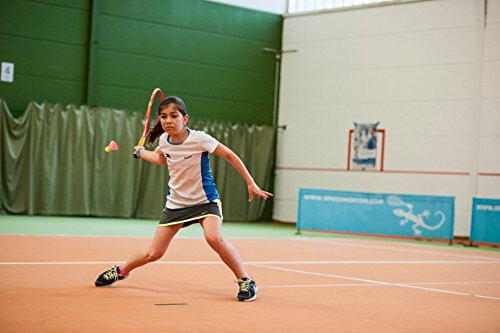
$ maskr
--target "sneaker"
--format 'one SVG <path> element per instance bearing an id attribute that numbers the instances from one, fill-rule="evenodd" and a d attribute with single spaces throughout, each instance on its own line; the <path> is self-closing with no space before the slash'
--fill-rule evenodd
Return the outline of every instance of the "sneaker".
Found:
<path id="1" fill-rule="evenodd" d="M 120 266 L 116 265 L 99 275 L 95 282 L 95 287 L 100 287 L 110 285 L 115 282 L 119 280 L 122 280 L 128 277 L 128 274 L 124 276 L 120 274 L 119 273 L 119 267 Z"/>
<path id="2" fill-rule="evenodd" d="M 254 301 L 256 298 L 258 289 L 255 281 L 249 278 L 244 277 L 242 280 L 238 280 L 237 282 L 239 286 L 239 291 L 237 296 L 237 300 L 240 301 Z"/>

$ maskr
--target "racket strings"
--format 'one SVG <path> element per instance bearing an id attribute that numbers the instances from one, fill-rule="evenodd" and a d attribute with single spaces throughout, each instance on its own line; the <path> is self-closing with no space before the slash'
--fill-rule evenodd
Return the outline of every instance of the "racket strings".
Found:
<path id="1" fill-rule="evenodd" d="M 146 113 L 146 116 L 143 122 L 144 129 L 143 134 L 139 142 L 139 145 L 151 148 L 154 144 L 154 140 L 151 140 L 153 136 L 157 138 L 162 131 L 160 128 L 155 131 L 152 130 L 160 124 L 159 112 L 159 107 L 164 98 L 162 91 L 157 87 L 153 92 L 150 99 Z"/>
<path id="2" fill-rule="evenodd" d="M 149 129 L 146 142 L 149 143 L 150 134 L 154 127 L 155 128 L 160 123 L 159 112 L 159 107 L 163 99 L 163 95 L 158 92 L 155 96 L 153 100 L 153 102 L 151 106 L 150 117 L 148 127 L 149 125 Z"/>

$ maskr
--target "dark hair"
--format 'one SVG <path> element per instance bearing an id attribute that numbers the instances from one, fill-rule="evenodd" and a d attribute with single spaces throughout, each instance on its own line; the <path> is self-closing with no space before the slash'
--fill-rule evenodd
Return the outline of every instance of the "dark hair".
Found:
<path id="1" fill-rule="evenodd" d="M 171 104 L 175 104 L 177 109 L 183 116 L 187 115 L 187 108 L 185 102 L 180 98 L 176 96 L 169 96 L 162 101 L 158 107 L 157 116 L 160 116 L 161 110 L 167 107 Z M 158 118 L 154 125 L 152 130 L 150 132 L 147 142 L 151 144 L 161 135 L 164 131 L 161 125 L 159 117 Z"/>

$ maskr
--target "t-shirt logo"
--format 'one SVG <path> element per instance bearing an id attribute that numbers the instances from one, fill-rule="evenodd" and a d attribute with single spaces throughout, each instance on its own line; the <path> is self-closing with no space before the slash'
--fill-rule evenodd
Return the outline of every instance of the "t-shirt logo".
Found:
<path id="1" fill-rule="evenodd" d="M 188 159 L 192 157 L 192 155 L 188 155 L 190 156 L 185 156 L 184 159 Z"/>

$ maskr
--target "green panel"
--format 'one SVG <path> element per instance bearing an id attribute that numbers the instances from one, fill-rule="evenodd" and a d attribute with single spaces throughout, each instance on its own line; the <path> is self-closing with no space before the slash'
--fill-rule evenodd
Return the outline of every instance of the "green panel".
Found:
<path id="1" fill-rule="evenodd" d="M 217 34 L 201 30 L 189 29 L 141 21 L 136 21 L 119 17 L 102 16 L 100 22 L 105 28 L 100 31 L 98 38 L 101 49 L 110 50 L 117 50 L 128 54 L 145 55 L 157 58 L 166 58 L 188 62 L 192 62 L 263 73 L 268 73 L 274 71 L 274 56 L 262 50 L 269 46 L 268 42 L 244 39 L 234 36 Z"/>
<path id="2" fill-rule="evenodd" d="M 168 95 L 177 95 L 182 96 L 187 105 L 189 113 L 192 119 L 215 119 L 223 121 L 233 122 L 237 121 L 241 123 L 254 124 L 270 124 L 272 121 L 272 113 L 264 112 L 272 108 L 272 103 L 266 104 L 247 103 L 206 97 L 192 96 L 173 90 L 167 90 Z M 110 86 L 99 86 L 97 98 L 102 105 L 107 105 L 116 104 L 115 107 L 130 111 L 137 111 L 144 113 L 146 109 L 152 89 L 150 90 L 145 90 L 122 88 Z"/>
<path id="3" fill-rule="evenodd" d="M 0 97 L 9 101 L 10 110 L 16 115 L 25 110 L 29 102 L 33 100 L 40 101 L 49 101 L 67 104 L 71 103 L 80 105 L 84 103 L 84 94 L 85 84 L 81 82 L 25 75 L 15 73 L 15 83 L 0 83 Z"/>
<path id="4" fill-rule="evenodd" d="M 78 45 L 86 45 L 88 40 L 89 15 L 87 10 L 77 9 L 50 5 L 42 3 L 16 0 L 10 0 L 8 1 L 0 1 L 0 34 L 27 37 L 35 39 L 49 40 Z M 85 4 L 89 0 L 79 0 L 78 2 Z M 89 6 L 81 6 L 85 8 Z"/>
<path id="5" fill-rule="evenodd" d="M 148 105 L 151 93 L 154 89 L 121 88 L 123 87 L 109 86 L 97 86 L 95 98 L 101 106 L 107 106 L 123 110 L 144 113 Z"/>
<path id="6" fill-rule="evenodd" d="M 269 110 L 272 110 L 272 104 L 258 105 L 246 103 L 238 103 L 233 101 L 223 100 L 212 100 L 208 98 L 197 97 L 188 95 L 185 98 L 191 113 L 194 118 L 198 117 L 206 119 L 218 119 L 231 122 L 237 121 L 238 122 L 248 124 L 271 124 L 273 115 Z"/>
<path id="7" fill-rule="evenodd" d="M 254 40 L 268 41 L 273 43 L 281 41 L 281 28 L 282 20 L 281 16 L 227 5 L 201 0 L 149 0 L 145 6 L 144 2 L 132 0 L 103 1 L 101 5 L 101 13 L 129 18 L 144 21 L 160 23 L 226 35 L 239 36 Z"/>
<path id="8" fill-rule="evenodd" d="M 94 3 L 93 12 L 91 55 L 91 66 L 89 75 L 88 104 L 143 111 L 151 90 L 156 87 L 166 89 L 168 94 L 176 94 L 185 99 L 192 116 L 246 123 L 271 124 L 272 120 L 276 62 L 273 54 L 264 52 L 264 48 L 280 49 L 282 16 L 276 15 L 203 1 L 153 0 L 146 3 L 135 1 L 105 1 L 99 0 Z"/>
<path id="9" fill-rule="evenodd" d="M 0 35 L 0 52 L 2 61 L 6 61 L 15 63 L 15 75 L 26 74 L 81 81 L 83 82 L 86 75 L 86 67 L 87 55 L 86 57 L 87 47 L 72 45 L 42 40 L 28 40 L 21 38 L 10 36 L 4 36 Z"/>
<path id="10" fill-rule="evenodd" d="M 91 10 L 90 9 L 91 3 L 92 0 L 79 0 L 77 1 L 73 0 L 67 1 L 69 0 L 26 0 L 24 1 L 34 2 L 51 5 L 69 8 L 77 9 L 81 9 L 87 11 Z"/>
<path id="11" fill-rule="evenodd" d="M 87 77 L 89 14 L 90 0 L 66 1 L 59 0 L 31 1 L 9 0 L 11 1 L 0 1 L 0 60 L 14 63 L 14 83 L 0 82 L 0 96 L 8 100 L 13 113 L 18 114 L 26 108 L 28 102 L 32 100 L 80 104 L 85 103 L 85 93 Z"/>
<path id="12" fill-rule="evenodd" d="M 269 74 L 262 74 L 221 68 L 193 63 L 186 63 L 164 59 L 152 58 L 108 52 L 99 52 L 99 68 L 103 69 L 100 73 L 97 84 L 119 86 L 129 88 L 133 87 L 146 89 L 158 86 L 181 92 L 199 96 L 227 99 L 245 102 L 272 103 L 273 97 L 273 76 Z"/>
<path id="13" fill-rule="evenodd" d="M 214 119 L 221 119 L 231 121 L 270 124 L 272 120 L 272 112 L 274 76 L 256 73 L 220 68 L 193 63 L 184 63 L 166 59 L 150 58 L 142 56 L 126 55 L 113 52 L 99 52 L 98 63 L 99 68 L 105 69 L 100 72 L 95 104 L 99 105 L 137 110 L 142 110 L 149 99 L 149 92 L 155 87 L 161 87 L 168 95 L 176 94 L 186 99 L 191 114 Z M 133 92 L 134 97 L 130 96 L 128 90 L 139 89 L 145 93 L 139 95 Z M 111 87 L 123 90 L 116 93 L 108 93 Z M 194 99 L 200 103 L 188 103 Z"/>
<path id="14" fill-rule="evenodd" d="M 282 16 L 198 0 L 153 0 L 149 1 L 87 0 L 13 0 L 0 2 L 0 60 L 15 63 L 15 83 L 0 83 L 1 95 L 8 100 L 14 113 L 23 110 L 29 100 L 99 105 L 142 111 L 152 88 L 159 86 L 184 97 L 190 104 L 190 111 L 193 115 L 240 122 L 271 123 L 274 85 L 274 55 L 262 51 L 266 47 L 280 49 Z M 88 48 L 91 2 L 96 14 L 92 21 L 94 45 L 89 54 L 94 55 L 87 72 Z M 90 90 L 88 99 L 84 96 L 86 89 Z"/>

